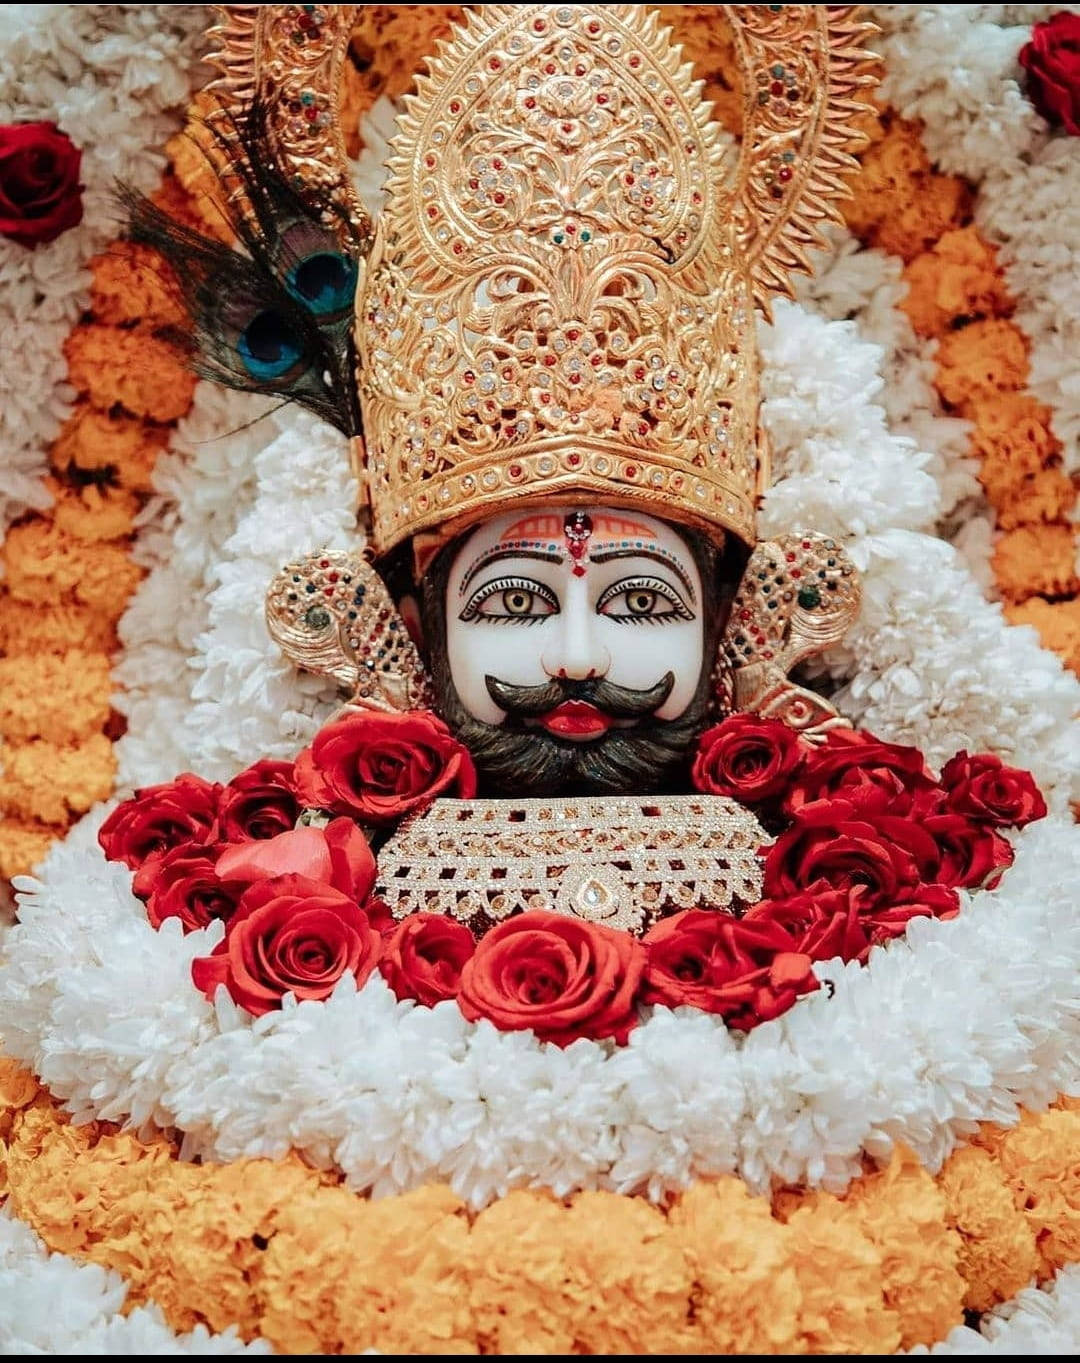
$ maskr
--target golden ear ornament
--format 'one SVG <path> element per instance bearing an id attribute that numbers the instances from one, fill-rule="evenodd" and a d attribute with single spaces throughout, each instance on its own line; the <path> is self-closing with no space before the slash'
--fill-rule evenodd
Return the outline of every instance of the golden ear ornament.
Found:
<path id="1" fill-rule="evenodd" d="M 830 728 L 851 726 L 824 698 L 790 680 L 788 673 L 799 664 L 839 643 L 857 616 L 862 595 L 858 572 L 838 541 L 821 533 L 782 536 L 758 544 L 747 565 L 721 642 L 716 677 L 720 684 L 718 700 L 721 711 L 749 712 L 781 720 L 813 742 L 821 740 Z"/>
<path id="2" fill-rule="evenodd" d="M 325 550 L 287 564 L 273 579 L 266 593 L 266 620 L 269 633 L 291 663 L 303 670 L 334 679 L 350 706 L 388 711 L 432 708 L 433 695 L 425 667 L 387 588 L 362 551 Z"/>

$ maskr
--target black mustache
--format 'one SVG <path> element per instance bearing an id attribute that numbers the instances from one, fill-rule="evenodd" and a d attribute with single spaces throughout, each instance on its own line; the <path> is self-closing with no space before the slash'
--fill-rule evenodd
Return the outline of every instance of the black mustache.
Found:
<path id="1" fill-rule="evenodd" d="M 490 675 L 485 677 L 487 690 L 495 704 L 515 717 L 536 717 L 547 713 L 569 700 L 591 704 L 604 713 L 619 719 L 639 718 L 654 712 L 665 703 L 675 684 L 674 673 L 669 671 L 652 687 L 641 691 L 621 686 L 603 679 L 552 679 L 544 684 L 533 686 L 519 686 L 501 681 Z"/>

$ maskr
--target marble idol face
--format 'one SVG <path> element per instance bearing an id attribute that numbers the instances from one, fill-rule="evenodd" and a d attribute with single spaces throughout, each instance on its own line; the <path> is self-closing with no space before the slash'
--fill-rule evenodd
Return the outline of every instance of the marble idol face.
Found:
<path id="1" fill-rule="evenodd" d="M 483 788 L 492 793 L 528 795 L 601 792 L 649 793 L 676 788 L 686 771 L 689 751 L 704 722 L 716 628 L 715 554 L 701 539 L 642 512 L 602 506 L 510 511 L 480 525 L 442 555 L 425 588 L 425 616 L 432 670 L 442 714 L 475 757 Z"/>

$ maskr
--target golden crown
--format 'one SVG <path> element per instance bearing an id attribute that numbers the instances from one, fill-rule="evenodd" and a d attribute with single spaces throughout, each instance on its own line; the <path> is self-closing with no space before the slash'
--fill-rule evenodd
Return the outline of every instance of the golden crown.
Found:
<path id="1" fill-rule="evenodd" d="M 412 537 L 429 549 L 510 502 L 647 504 L 665 518 L 753 543 L 755 502 L 768 477 L 758 437 L 758 384 L 753 310 L 789 289 L 788 272 L 809 269 L 806 251 L 843 188 L 872 59 L 860 46 L 869 29 L 850 6 L 726 5 L 745 95 L 740 147 L 712 122 L 700 86 L 654 10 L 642 5 L 498 5 L 475 6 L 419 77 L 392 145 L 386 207 L 374 229 L 357 299 L 358 383 L 366 435 L 353 443 L 377 555 Z M 319 137 L 325 103 L 336 118 L 336 81 L 355 6 L 223 6 L 219 92 L 226 107 L 270 90 L 268 131 L 279 160 L 297 181 L 330 193 L 354 220 L 361 214 L 334 123 Z M 313 121 L 280 95 L 301 87 L 305 107 L 321 111 Z"/>

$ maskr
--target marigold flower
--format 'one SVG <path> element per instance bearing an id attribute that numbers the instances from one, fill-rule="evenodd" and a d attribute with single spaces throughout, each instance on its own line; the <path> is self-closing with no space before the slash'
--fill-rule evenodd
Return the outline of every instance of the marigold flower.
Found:
<path id="1" fill-rule="evenodd" d="M 951 407 L 966 412 L 968 402 L 989 394 L 1020 389 L 1026 383 L 1028 372 L 1027 342 L 1023 335 L 1011 322 L 1001 319 L 986 319 L 949 333 L 941 341 L 937 355 L 938 367 L 935 385 L 943 401 Z"/>
<path id="2" fill-rule="evenodd" d="M 134 492 L 150 492 L 153 466 L 168 440 L 169 429 L 125 415 L 99 411 L 83 399 L 75 407 L 52 448 L 51 463 L 59 473 L 76 472 L 97 474 Z"/>
<path id="3" fill-rule="evenodd" d="M 1008 601 L 1022 601 L 1032 596 L 1055 597 L 1074 597 L 1080 590 L 1080 578 L 1077 574 L 1075 532 L 1072 526 L 1056 523 L 1048 525 L 1024 525 L 1003 535 L 995 546 L 992 561 L 993 571 L 1002 596 Z"/>
<path id="4" fill-rule="evenodd" d="M 104 733 L 93 733 L 83 741 L 70 745 L 36 740 L 26 743 L 7 743 L 0 752 L 0 810 L 6 816 L 66 827 L 73 817 L 83 815 L 97 802 L 108 798 L 111 793 L 116 766 L 112 745 Z"/>
<path id="5" fill-rule="evenodd" d="M 997 263 L 996 248 L 984 239 L 974 225 L 945 232 L 933 246 L 910 261 L 903 274 L 910 290 L 900 305 L 907 314 L 917 335 L 929 337 L 943 336 L 958 317 L 970 320 L 1008 315 L 1012 306 L 1002 271 Z"/>
<path id="6" fill-rule="evenodd" d="M 87 322 L 75 327 L 65 344 L 64 351 L 68 364 L 70 382 L 99 409 L 108 410 L 118 404 L 131 414 L 160 422 L 174 422 L 186 413 L 192 401 L 196 379 L 176 350 L 164 341 L 142 330 L 125 330 Z"/>
<path id="7" fill-rule="evenodd" d="M 945 1200 L 947 1221 L 961 1236 L 957 1266 L 965 1284 L 964 1309 L 984 1312 L 1015 1295 L 1035 1277 L 1039 1261 L 1033 1232 L 1022 1212 L 1016 1206 L 999 1164 L 987 1150 L 968 1145 L 953 1152 L 937 1180 Z"/>

